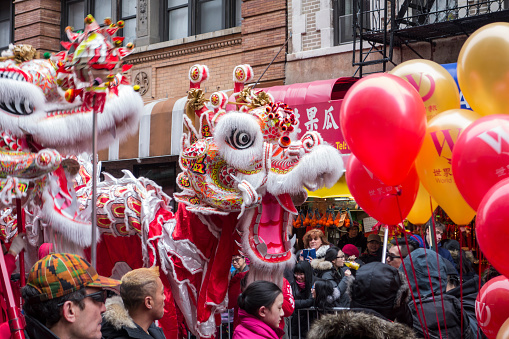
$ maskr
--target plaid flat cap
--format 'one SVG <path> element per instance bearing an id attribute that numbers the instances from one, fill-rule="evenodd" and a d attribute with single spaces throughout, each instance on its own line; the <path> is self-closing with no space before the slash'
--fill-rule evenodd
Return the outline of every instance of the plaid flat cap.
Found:
<path id="1" fill-rule="evenodd" d="M 79 290 L 86 287 L 97 287 L 101 288 L 118 286 L 120 281 L 102 276 L 98 275 L 95 269 L 84 259 L 76 254 L 60 253 L 54 253 L 46 256 L 34 264 L 29 274 L 27 285 L 31 286 L 38 290 L 41 294 L 36 299 L 40 302 L 60 297 Z"/>

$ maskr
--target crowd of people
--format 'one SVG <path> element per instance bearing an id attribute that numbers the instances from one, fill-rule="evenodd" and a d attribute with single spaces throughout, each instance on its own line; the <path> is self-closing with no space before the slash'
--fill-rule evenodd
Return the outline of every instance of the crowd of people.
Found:
<path id="1" fill-rule="evenodd" d="M 298 251 L 296 265 L 286 271 L 282 287 L 267 281 L 256 281 L 247 285 L 249 266 L 245 256 L 239 255 L 233 257 L 228 306 L 235 309 L 233 339 L 254 338 L 352 338 L 486 338 L 478 326 L 475 314 L 475 302 L 479 289 L 479 279 L 467 255 L 455 240 L 442 240 L 443 225 L 436 223 L 436 242 L 432 242 L 432 232 L 428 226 L 424 238 L 409 234 L 405 237 L 392 239 L 385 254 L 386 262 L 382 262 L 383 246 L 380 236 L 372 234 L 366 238 L 355 224 L 336 244 L 330 244 L 321 230 L 314 229 L 306 233 L 303 240 L 306 251 Z M 73 338 L 107 339 L 143 338 L 165 339 L 163 331 L 156 322 L 163 317 L 165 298 L 164 287 L 157 267 L 136 269 L 127 273 L 119 280 L 100 276 L 88 262 L 78 255 L 65 253 L 41 253 L 42 258 L 30 270 L 26 286 L 21 289 L 26 326 L 25 337 L 30 339 Z M 5 260 L 13 259 L 23 247 L 23 240 L 16 240 Z M 491 268 L 483 279 L 483 283 L 499 274 Z"/>

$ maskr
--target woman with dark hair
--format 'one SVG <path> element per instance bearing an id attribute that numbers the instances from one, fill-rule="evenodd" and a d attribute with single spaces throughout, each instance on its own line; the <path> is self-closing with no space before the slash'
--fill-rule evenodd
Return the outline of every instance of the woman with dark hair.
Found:
<path id="1" fill-rule="evenodd" d="M 308 332 L 306 311 L 298 311 L 302 309 L 313 307 L 314 301 L 311 290 L 315 280 L 312 267 L 308 261 L 298 261 L 294 267 L 293 271 L 294 279 L 291 284 L 293 294 L 295 303 L 295 311 L 291 321 L 292 337 L 299 338 L 299 322 L 298 318 L 300 317 L 300 331 L 302 337 Z"/>
<path id="2" fill-rule="evenodd" d="M 465 282 L 475 277 L 477 277 L 476 272 L 472 266 L 471 261 L 467 257 L 464 250 L 461 249 L 459 242 L 453 239 L 448 239 L 442 242 L 442 246 L 449 251 L 454 262 L 454 265 L 459 276 L 461 270 L 462 277 L 464 282 Z M 461 263 L 460 260 L 460 255 L 461 257 Z"/>
<path id="3" fill-rule="evenodd" d="M 315 303 L 314 302 L 314 306 L 320 311 L 325 311 L 330 310 L 334 307 L 337 307 L 340 295 L 339 291 L 331 280 L 317 279 L 313 287 L 312 291 Z"/>
<path id="4" fill-rule="evenodd" d="M 267 339 L 279 339 L 284 335 L 284 331 L 279 328 L 279 324 L 284 314 L 282 307 L 283 303 L 283 295 L 281 290 L 278 286 L 271 282 L 265 281 L 255 281 L 248 286 L 238 297 L 239 312 L 240 324 L 235 328 L 233 339 L 254 339 L 258 338 Z"/>
<path id="5" fill-rule="evenodd" d="M 344 265 L 345 261 L 345 255 L 341 250 L 336 247 L 331 247 L 327 251 L 323 260 L 313 260 L 311 264 L 315 271 L 317 277 L 326 280 L 333 282 L 334 287 L 336 287 L 340 294 L 340 298 L 337 304 L 341 307 L 348 307 L 350 302 L 349 297 L 346 293 L 347 285 L 349 280 L 354 279 L 350 270 Z"/>

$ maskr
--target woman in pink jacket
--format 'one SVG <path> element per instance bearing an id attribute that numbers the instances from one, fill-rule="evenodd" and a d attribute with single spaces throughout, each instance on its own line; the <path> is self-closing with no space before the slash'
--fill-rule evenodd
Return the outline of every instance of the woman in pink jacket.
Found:
<path id="1" fill-rule="evenodd" d="M 255 281 L 248 286 L 242 294 L 238 296 L 239 316 L 239 324 L 235 329 L 232 339 L 279 339 L 284 335 L 284 331 L 279 328 L 279 324 L 284 314 L 282 307 L 283 303 L 283 295 L 281 290 L 278 286 L 271 282 L 265 281 Z"/>

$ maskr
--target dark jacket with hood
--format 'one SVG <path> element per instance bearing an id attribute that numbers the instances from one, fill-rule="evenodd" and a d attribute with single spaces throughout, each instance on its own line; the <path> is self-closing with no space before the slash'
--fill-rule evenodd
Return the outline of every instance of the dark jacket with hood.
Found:
<path id="1" fill-rule="evenodd" d="M 408 306 L 408 302 L 410 295 L 410 290 L 404 274 L 401 274 L 396 268 L 380 262 L 374 262 L 363 266 L 358 270 L 356 278 L 353 282 L 349 283 L 348 292 L 351 300 L 350 305 L 351 308 L 360 308 L 373 310 L 379 313 L 384 317 L 392 321 L 397 321 L 406 325 L 412 328 L 413 322 L 412 314 Z"/>
<path id="2" fill-rule="evenodd" d="M 348 281 L 356 279 L 352 276 L 345 276 L 343 269 L 337 270 L 330 261 L 326 261 L 323 259 L 316 259 L 312 260 L 311 264 L 316 274 L 317 278 L 319 278 L 332 281 L 335 287 L 339 290 L 340 294 L 338 305 L 340 307 L 350 307 L 350 299 L 346 292 L 348 284 Z M 349 268 L 344 267 L 345 270 Z"/>
<path id="3" fill-rule="evenodd" d="M 479 290 L 479 280 L 478 276 L 476 276 L 463 283 L 462 291 L 463 307 L 464 313 L 466 313 L 470 320 L 470 325 L 477 338 L 476 332 L 479 331 L 479 338 L 487 338 L 478 327 L 475 311 L 475 304 L 476 300 Z M 455 297 L 459 300 L 461 300 L 461 289 L 459 285 L 458 287 L 446 292 L 447 295 L 451 295 Z"/>
<path id="4" fill-rule="evenodd" d="M 138 325 L 133 320 L 129 315 L 127 310 L 124 305 L 120 296 L 115 296 L 106 300 L 106 311 L 103 315 L 103 321 L 101 331 L 104 339 L 128 339 L 132 338 L 139 339 L 165 339 L 163 330 L 152 323 L 148 329 L 148 334 Z"/>
<path id="5" fill-rule="evenodd" d="M 424 327 L 430 339 L 440 338 L 457 339 L 455 338 L 471 339 L 476 338 L 470 327 L 470 320 L 464 312 L 463 317 L 463 334 L 461 331 L 461 302 L 454 296 L 445 294 L 445 290 L 447 285 L 447 276 L 446 265 L 443 257 L 438 256 L 438 264 L 436 252 L 428 249 L 426 250 L 421 248 L 414 251 L 404 259 L 403 263 L 400 268 L 401 273 L 406 268 L 413 295 L 416 301 L 417 306 L 412 301 L 408 304 L 413 315 L 413 325 L 414 329 L 418 335 L 424 337 L 423 330 Z M 411 267 L 410 259 L 412 259 L 415 271 L 415 275 Z M 442 302 L 445 312 L 445 318 L 442 314 Z M 418 307 L 421 317 L 420 321 L 416 309 Z M 422 318 L 421 308 L 424 314 L 424 319 Z M 422 302 L 419 301 L 419 294 Z M 437 313 L 439 321 L 437 323 Z"/>
<path id="6" fill-rule="evenodd" d="M 375 312 L 364 313 L 364 312 L 343 311 L 336 314 L 331 314 L 323 316 L 314 323 L 306 338 L 313 339 L 332 339 L 343 338 L 347 339 L 351 338 L 376 339 L 414 339 L 415 336 L 411 328 L 399 323 L 386 320 L 381 316 L 377 316 Z"/>

